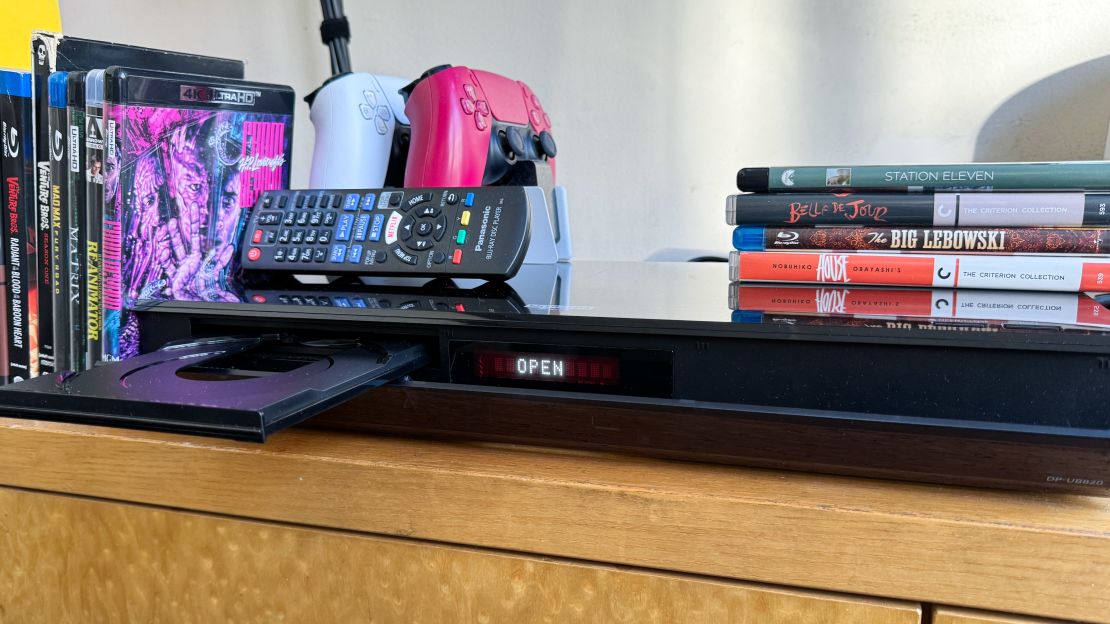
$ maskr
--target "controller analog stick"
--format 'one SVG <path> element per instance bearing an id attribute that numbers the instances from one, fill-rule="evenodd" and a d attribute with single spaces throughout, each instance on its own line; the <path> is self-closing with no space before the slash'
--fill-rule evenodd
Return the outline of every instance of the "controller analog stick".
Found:
<path id="1" fill-rule="evenodd" d="M 550 132 L 545 130 L 539 133 L 539 145 L 542 152 L 544 154 L 549 158 L 556 158 L 557 149 L 555 141 Z"/>
<path id="2" fill-rule="evenodd" d="M 524 137 L 521 130 L 518 128 L 511 127 L 507 129 L 507 137 L 509 146 L 514 154 L 516 154 L 518 158 L 526 158 L 527 154 Z"/>

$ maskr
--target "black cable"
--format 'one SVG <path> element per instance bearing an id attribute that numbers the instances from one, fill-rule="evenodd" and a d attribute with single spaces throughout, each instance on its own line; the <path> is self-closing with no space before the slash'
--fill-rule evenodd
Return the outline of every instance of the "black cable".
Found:
<path id="1" fill-rule="evenodd" d="M 351 71 L 351 66 L 349 48 L 349 27 L 347 23 L 342 0 L 332 0 L 332 4 L 335 18 L 343 20 L 344 28 L 344 32 L 337 41 L 338 46 L 340 53 L 340 72 L 346 73 Z"/>
<path id="2" fill-rule="evenodd" d="M 351 68 L 350 55 L 348 45 L 350 34 L 349 25 L 343 11 L 343 5 L 341 0 L 320 0 L 321 8 L 324 18 L 320 28 L 322 41 L 328 46 L 333 75 L 350 72 Z"/>

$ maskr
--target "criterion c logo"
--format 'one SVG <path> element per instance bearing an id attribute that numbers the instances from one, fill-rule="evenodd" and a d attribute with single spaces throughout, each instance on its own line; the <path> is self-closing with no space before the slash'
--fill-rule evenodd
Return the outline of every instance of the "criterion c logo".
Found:
<path id="1" fill-rule="evenodd" d="M 781 181 L 784 186 L 794 186 L 794 181 L 795 169 L 788 169 L 783 171 L 781 175 Z"/>

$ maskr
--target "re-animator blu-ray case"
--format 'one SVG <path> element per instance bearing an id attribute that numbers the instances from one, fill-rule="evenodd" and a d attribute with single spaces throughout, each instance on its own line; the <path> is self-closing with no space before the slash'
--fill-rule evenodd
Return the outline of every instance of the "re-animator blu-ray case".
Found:
<path id="1" fill-rule="evenodd" d="M 200 76 L 114 67 L 107 70 L 105 80 L 105 122 L 106 130 L 104 208 L 101 223 L 100 277 L 103 312 L 102 360 L 117 361 L 138 354 L 138 325 L 129 308 L 137 300 L 158 299 L 238 301 L 228 282 L 239 235 L 251 207 L 262 192 L 289 187 L 294 95 L 290 87 Z"/>

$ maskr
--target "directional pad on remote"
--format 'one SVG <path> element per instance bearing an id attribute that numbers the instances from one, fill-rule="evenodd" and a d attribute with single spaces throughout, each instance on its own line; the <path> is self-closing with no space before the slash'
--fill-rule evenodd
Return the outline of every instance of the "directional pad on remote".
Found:
<path id="1" fill-rule="evenodd" d="M 444 235 L 447 229 L 446 217 L 442 215 L 435 219 L 435 221 L 432 234 L 435 241 L 440 241 Z"/>
<path id="2" fill-rule="evenodd" d="M 415 220 L 410 216 L 406 216 L 399 224 L 397 232 L 398 238 L 403 241 L 408 241 L 413 235 Z"/>
<path id="3" fill-rule="evenodd" d="M 425 238 L 412 238 L 412 239 L 405 241 L 405 245 L 409 248 L 415 251 L 423 251 L 431 248 L 434 244 L 432 240 Z"/>

